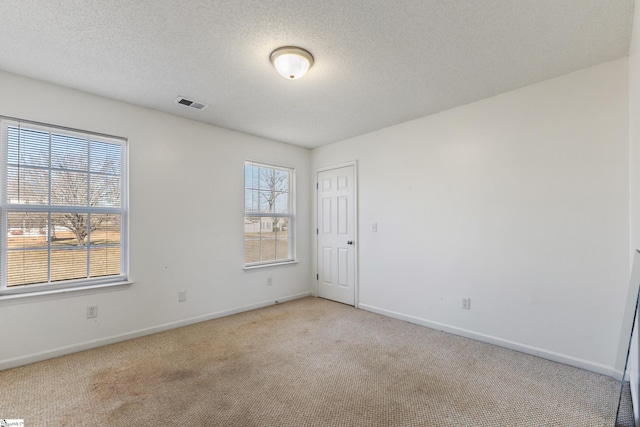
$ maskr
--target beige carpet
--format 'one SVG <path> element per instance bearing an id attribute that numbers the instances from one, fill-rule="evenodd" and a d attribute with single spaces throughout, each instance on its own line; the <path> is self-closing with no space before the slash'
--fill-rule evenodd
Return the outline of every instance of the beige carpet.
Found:
<path id="1" fill-rule="evenodd" d="M 610 378 L 505 349 L 429 329 L 316 298 L 308 298 L 211 321 L 26 366 L 0 372 L 0 418 L 25 419 L 25 426 L 279 426 L 492 426 L 613 426 L 620 383 Z"/>

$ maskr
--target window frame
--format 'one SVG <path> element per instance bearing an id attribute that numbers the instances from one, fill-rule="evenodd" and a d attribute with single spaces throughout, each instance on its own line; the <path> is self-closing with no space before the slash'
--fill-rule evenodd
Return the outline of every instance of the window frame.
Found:
<path id="1" fill-rule="evenodd" d="M 243 203 L 244 207 L 243 226 L 243 269 L 248 270 L 259 268 L 297 263 L 296 245 L 296 170 L 292 167 L 267 163 L 259 161 L 245 160 L 243 167 Z M 245 229 L 247 217 L 268 218 L 287 218 L 288 222 L 287 232 L 288 230 L 288 257 L 285 259 L 279 259 L 246 263 L 246 231 Z M 246 178 L 246 166 L 254 166 L 288 172 L 288 193 L 287 213 L 265 212 L 255 212 L 247 210 L 247 190 L 256 188 L 249 187 Z"/>
<path id="2" fill-rule="evenodd" d="M 129 284 L 129 231 L 128 174 L 128 139 L 121 137 L 0 115 L 0 296 L 16 296 L 32 294 L 44 294 L 74 290 L 90 289 L 116 285 Z M 120 172 L 117 176 L 120 180 L 120 207 L 73 206 L 54 203 L 51 193 L 51 174 L 48 179 L 49 196 L 47 204 L 11 203 L 9 199 L 8 185 L 9 181 L 8 171 L 10 158 L 8 150 L 9 142 L 8 131 L 9 127 L 22 127 L 32 130 L 74 138 L 79 138 L 99 143 L 116 144 L 120 146 Z M 9 212 L 48 214 L 50 222 L 53 214 L 60 213 L 111 214 L 120 215 L 120 270 L 118 274 L 51 281 L 51 264 L 48 264 L 47 282 L 9 286 L 7 277 L 8 241 L 9 226 L 8 217 Z M 87 247 L 88 256 L 87 263 L 87 276 L 91 275 L 90 260 L 91 243 Z M 101 176 L 102 172 L 92 172 L 90 164 L 87 164 L 87 176 Z M 52 246 L 49 241 L 45 249 L 49 258 L 51 257 Z M 50 172 L 57 169 L 50 164 L 44 169 Z"/>

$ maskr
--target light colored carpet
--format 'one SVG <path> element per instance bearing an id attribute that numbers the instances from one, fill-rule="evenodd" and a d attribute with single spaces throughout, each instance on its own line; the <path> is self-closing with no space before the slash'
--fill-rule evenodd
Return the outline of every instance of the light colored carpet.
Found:
<path id="1" fill-rule="evenodd" d="M 0 417 L 25 419 L 25 426 L 224 426 L 388 426 L 392 427 L 415 426 L 608 426 L 613 426 L 620 383 L 610 378 L 524 354 L 448 334 L 316 298 L 298 300 L 0 372 Z"/>

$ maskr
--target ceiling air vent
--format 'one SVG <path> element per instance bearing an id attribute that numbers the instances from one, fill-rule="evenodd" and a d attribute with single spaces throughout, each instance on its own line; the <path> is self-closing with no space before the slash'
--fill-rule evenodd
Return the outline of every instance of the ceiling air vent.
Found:
<path id="1" fill-rule="evenodd" d="M 199 110 L 203 110 L 207 108 L 209 105 L 191 100 L 187 99 L 183 97 L 179 97 L 176 99 L 176 103 L 192 108 Z"/>

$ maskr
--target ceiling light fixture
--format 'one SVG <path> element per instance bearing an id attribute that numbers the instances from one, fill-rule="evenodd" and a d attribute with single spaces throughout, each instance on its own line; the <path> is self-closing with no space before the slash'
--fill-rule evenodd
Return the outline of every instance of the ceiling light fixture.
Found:
<path id="1" fill-rule="evenodd" d="M 303 76 L 314 63 L 314 59 L 310 52 L 302 48 L 290 46 L 284 46 L 273 51 L 270 56 L 271 62 L 279 73 L 279 74 L 288 79 L 297 79 Z"/>

